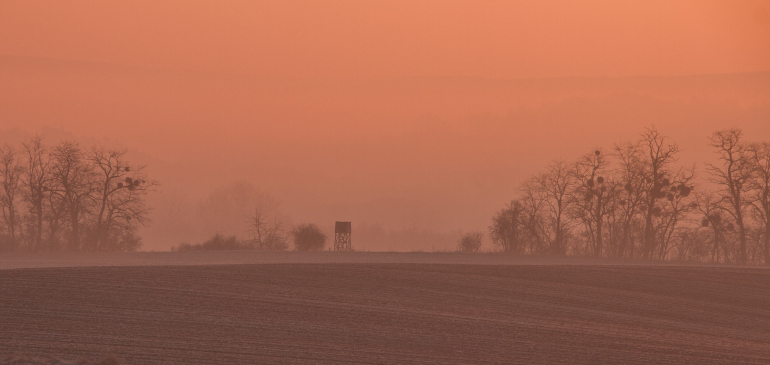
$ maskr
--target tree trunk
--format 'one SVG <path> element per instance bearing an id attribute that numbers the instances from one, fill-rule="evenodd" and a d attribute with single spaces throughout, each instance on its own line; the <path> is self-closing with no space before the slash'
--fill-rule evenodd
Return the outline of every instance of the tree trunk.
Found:
<path id="1" fill-rule="evenodd" d="M 742 215 L 740 210 L 738 210 L 737 219 L 736 219 L 739 229 L 740 240 L 739 247 L 740 252 L 739 253 L 739 264 L 744 265 L 747 263 L 747 239 L 745 227 Z"/>
<path id="2" fill-rule="evenodd" d="M 647 213 L 645 219 L 644 245 L 642 252 L 642 257 L 645 259 L 650 259 L 651 255 L 654 245 L 654 234 L 652 225 L 652 214 L 654 207 L 655 200 L 651 198 L 648 206 Z"/>
<path id="3" fill-rule="evenodd" d="M 603 234 L 602 230 L 603 226 L 602 207 L 602 195 L 597 195 L 597 208 L 596 214 L 597 218 L 596 225 L 596 240 L 595 257 L 602 257 L 603 241 Z"/>
<path id="4" fill-rule="evenodd" d="M 77 251 L 80 249 L 79 220 L 79 208 L 77 203 L 73 203 L 73 205 L 71 208 L 70 217 L 72 230 L 71 247 L 71 251 Z"/>
<path id="5" fill-rule="evenodd" d="M 101 202 L 100 210 L 97 218 L 96 229 L 96 236 L 93 249 L 96 250 L 101 250 L 103 247 L 106 240 L 106 231 L 104 225 L 104 215 L 106 208 L 107 203 L 109 196 L 109 184 L 110 180 L 108 178 L 103 185 L 103 192 Z"/>
<path id="6" fill-rule="evenodd" d="M 561 221 L 561 217 L 559 213 L 556 218 L 556 227 L 554 246 L 552 249 L 552 253 L 555 255 L 561 255 L 562 253 L 562 242 Z"/>
<path id="7" fill-rule="evenodd" d="M 765 265 L 770 265 L 770 223 L 770 219 L 768 219 L 768 222 L 765 222 L 765 245 L 764 243 L 765 249 Z"/>
<path id="8" fill-rule="evenodd" d="M 9 217 L 8 222 L 9 226 L 10 240 L 11 248 L 14 253 L 17 249 L 17 245 L 15 237 L 15 218 L 13 202 L 9 200 Z"/>
<path id="9" fill-rule="evenodd" d="M 40 252 L 42 249 L 42 241 L 43 219 L 43 211 L 42 213 L 43 206 L 42 193 L 34 194 L 33 203 L 35 210 L 36 217 L 35 226 L 34 238 L 35 242 L 35 251 Z"/>
<path id="10" fill-rule="evenodd" d="M 49 219 L 49 224 L 48 251 L 57 251 L 60 249 L 59 244 L 58 237 L 57 237 L 59 225 L 59 219 L 60 217 L 58 213 L 54 216 Z"/>
<path id="11" fill-rule="evenodd" d="M 630 222 L 628 218 L 623 221 L 623 233 L 617 254 L 617 257 L 621 258 L 624 257 L 627 247 L 629 239 L 630 233 Z"/>

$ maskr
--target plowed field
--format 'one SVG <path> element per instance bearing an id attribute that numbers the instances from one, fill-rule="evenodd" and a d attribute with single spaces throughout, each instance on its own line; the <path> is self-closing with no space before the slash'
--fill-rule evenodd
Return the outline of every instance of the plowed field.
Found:
<path id="1" fill-rule="evenodd" d="M 0 270 L 0 358 L 12 354 L 66 359 L 115 357 L 125 364 L 236 364 L 292 363 L 341 364 L 770 364 L 770 271 L 765 269 L 688 266 L 575 265 L 475 265 L 346 263 L 300 264 L 271 264 L 196 266 L 138 266 L 14 269 Z"/>

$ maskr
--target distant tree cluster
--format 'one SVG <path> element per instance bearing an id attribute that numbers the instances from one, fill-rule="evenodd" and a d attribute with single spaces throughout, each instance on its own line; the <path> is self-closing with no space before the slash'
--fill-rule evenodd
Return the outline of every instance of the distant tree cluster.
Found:
<path id="1" fill-rule="evenodd" d="M 670 142 L 653 127 L 642 134 L 639 141 L 615 145 L 609 153 L 599 149 L 570 162 L 558 161 L 523 184 L 519 191 L 519 196 L 494 215 L 489 231 L 493 244 L 501 251 L 516 254 L 540 254 L 664 260 L 677 260 L 747 264 L 770 263 L 770 143 L 745 143 L 740 130 L 733 129 L 716 132 L 710 137 L 710 145 L 720 158 L 718 163 L 705 165 L 706 178 L 697 180 L 695 167 L 687 168 L 676 164 L 680 148 Z"/>
<path id="2" fill-rule="evenodd" d="M 41 137 L 32 137 L 19 146 L 4 145 L 0 150 L 0 207 L 2 214 L 0 221 L 0 251 L 29 252 L 90 251 L 134 251 L 141 247 L 141 240 L 137 233 L 138 228 L 147 223 L 149 209 L 145 203 L 145 196 L 157 185 L 145 176 L 142 167 L 133 166 L 125 157 L 125 151 L 109 150 L 98 147 L 84 148 L 74 142 L 65 142 L 52 146 L 44 144 Z"/>

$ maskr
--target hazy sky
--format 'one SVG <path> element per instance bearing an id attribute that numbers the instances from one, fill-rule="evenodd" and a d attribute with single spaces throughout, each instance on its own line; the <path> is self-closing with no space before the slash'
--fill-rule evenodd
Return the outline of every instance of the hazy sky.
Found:
<path id="1" fill-rule="evenodd" d="M 5 1 L 0 4 L 0 52 L 5 54 L 92 61 L 152 68 L 232 73 L 274 77 L 473 77 L 498 78 L 587 76 L 670 75 L 758 71 L 767 70 L 770 53 L 770 4 L 763 0 L 695 1 L 646 0 L 642 1 L 589 0 L 581 1 L 354 1 L 67 1 Z"/>
<path id="2" fill-rule="evenodd" d="M 313 221 L 327 227 L 335 220 L 350 220 L 394 228 L 423 227 L 440 231 L 485 229 L 493 212 L 514 196 L 517 185 L 551 160 L 573 158 L 592 149 L 637 137 L 644 127 L 654 124 L 684 147 L 683 162 L 692 163 L 705 154 L 705 138 L 713 129 L 743 127 L 751 138 L 770 139 L 770 3 L 766 1 L 346 1 L 5 1 L 0 2 L 0 131 L 16 130 L 5 137 L 41 131 L 127 146 L 165 186 L 155 198 L 156 223 L 146 236 L 147 248 L 165 249 L 188 237 L 174 236 L 185 227 L 168 228 L 181 201 L 191 206 L 217 188 L 242 180 L 273 193 L 295 222 Z"/>

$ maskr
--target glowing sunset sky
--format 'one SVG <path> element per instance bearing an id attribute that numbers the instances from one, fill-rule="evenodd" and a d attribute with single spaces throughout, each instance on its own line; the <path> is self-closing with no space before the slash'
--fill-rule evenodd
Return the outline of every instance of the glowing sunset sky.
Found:
<path id="1" fill-rule="evenodd" d="M 146 234 L 147 249 L 165 249 L 185 238 L 163 224 L 176 219 L 167 207 L 171 201 L 186 200 L 191 205 L 214 189 L 245 180 L 275 194 L 295 222 L 313 221 L 327 225 L 335 220 L 376 223 L 395 228 L 415 225 L 441 231 L 476 229 L 485 230 L 492 213 L 508 201 L 519 183 L 554 159 L 571 159 L 594 148 L 636 138 L 643 128 L 654 124 L 684 148 L 682 162 L 702 161 L 709 132 L 737 125 L 753 138 L 770 139 L 770 2 L 761 1 L 408 1 L 0 1 L 0 130 L 8 141 L 42 130 L 129 147 L 165 186 L 155 199 L 156 223 Z"/>

